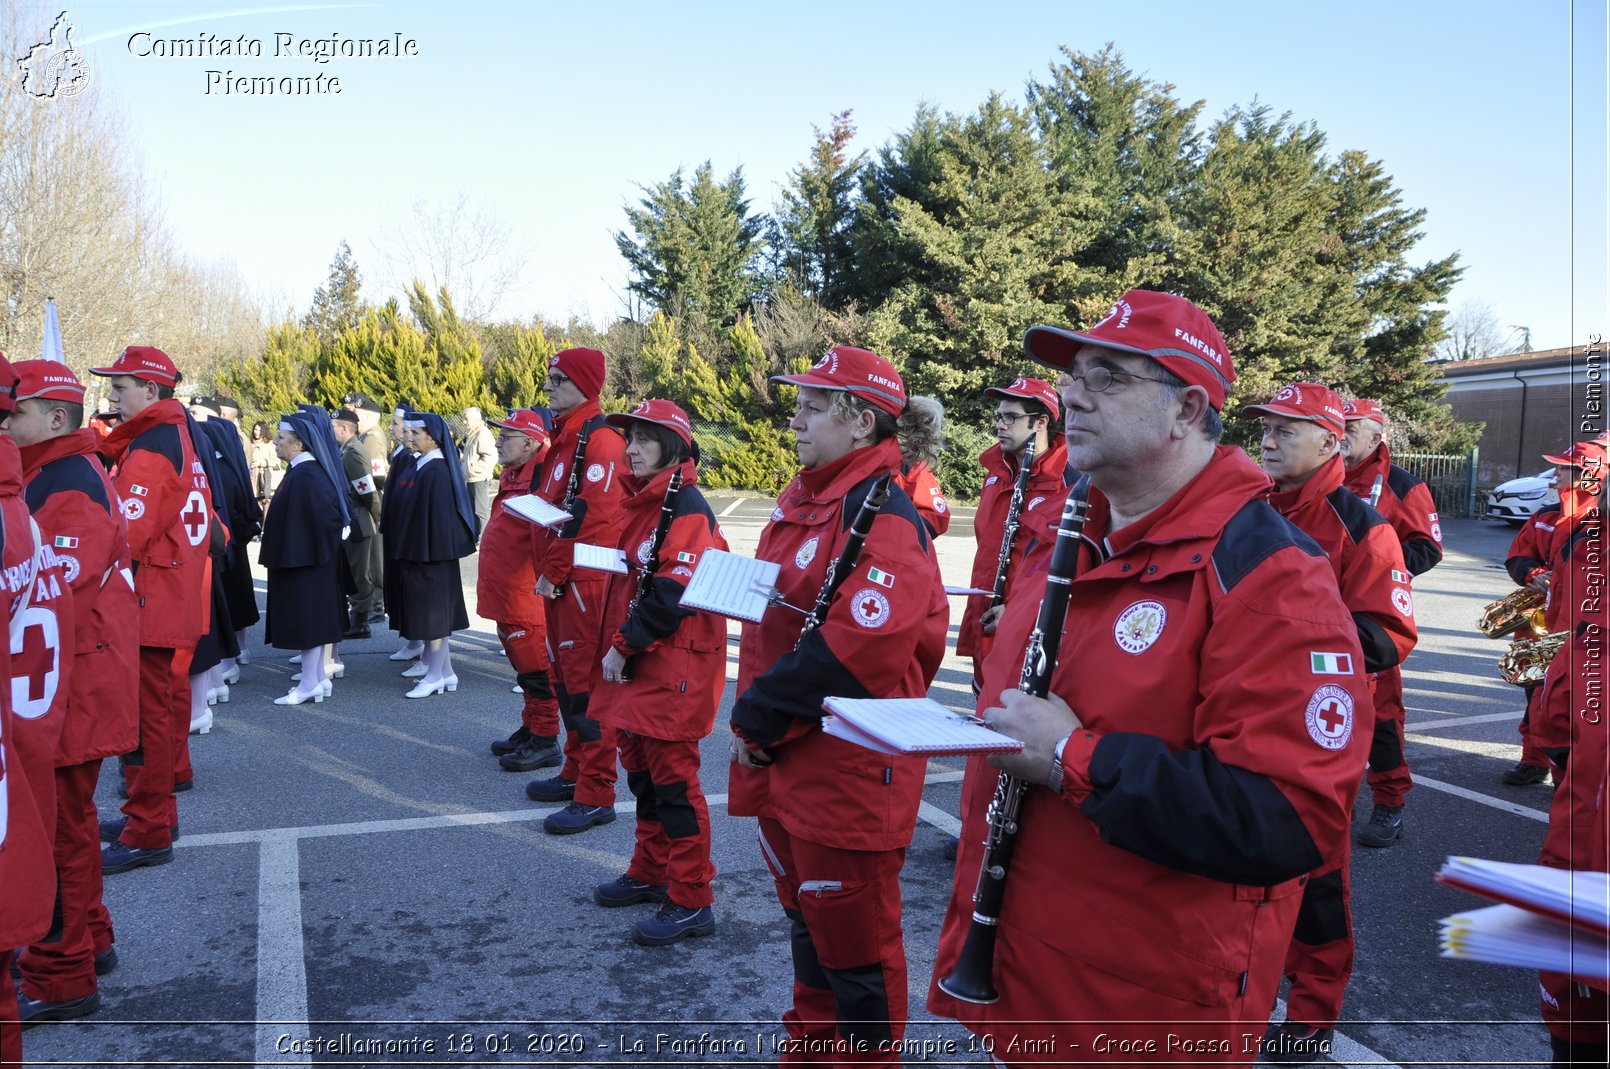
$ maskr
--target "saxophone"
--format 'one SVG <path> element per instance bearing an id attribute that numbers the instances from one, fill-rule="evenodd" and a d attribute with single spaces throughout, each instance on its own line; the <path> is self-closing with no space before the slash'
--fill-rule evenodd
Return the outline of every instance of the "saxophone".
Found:
<path id="1" fill-rule="evenodd" d="M 1539 636 L 1546 633 L 1542 617 L 1542 609 L 1545 602 L 1545 593 L 1528 586 L 1519 588 L 1503 598 L 1487 605 L 1477 623 L 1478 629 L 1489 638 L 1501 638 L 1524 627 L 1529 627 Z"/>
<path id="2" fill-rule="evenodd" d="M 1543 683 L 1551 661 L 1571 636 L 1571 631 L 1564 630 L 1546 634 L 1539 638 L 1514 640 L 1508 652 L 1497 662 L 1501 677 L 1509 684 L 1529 688 L 1539 686 Z"/>

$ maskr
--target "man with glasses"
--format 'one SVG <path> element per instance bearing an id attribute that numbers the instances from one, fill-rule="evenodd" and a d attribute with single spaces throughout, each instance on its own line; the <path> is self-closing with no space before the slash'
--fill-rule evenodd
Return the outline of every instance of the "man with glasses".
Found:
<path id="1" fill-rule="evenodd" d="M 547 617 L 560 715 L 566 729 L 563 766 L 558 776 L 530 782 L 525 792 L 532 801 L 569 804 L 543 821 L 549 834 L 573 834 L 613 821 L 617 764 L 614 734 L 588 714 L 590 681 L 598 667 L 602 601 L 608 573 L 572 568 L 575 543 L 615 547 L 623 524 L 624 476 L 630 473 L 621 434 L 606 423 L 597 399 L 606 379 L 605 354 L 595 349 L 571 348 L 553 355 L 546 387 L 555 419 L 553 439 L 536 492 L 557 505 L 570 495 L 572 520 L 548 536 L 536 565 L 538 594 L 548 599 Z"/>
<path id="2" fill-rule="evenodd" d="M 1060 384 L 1068 463 L 1090 478 L 1089 510 L 1047 699 L 1016 689 L 1040 599 L 1024 594 L 1009 601 L 984 664 L 979 714 L 997 729 L 1024 742 L 1023 752 L 971 759 L 962 793 L 962 846 L 935 964 L 937 979 L 951 975 L 970 927 L 998 769 L 1027 782 L 989 967 L 999 998 L 988 1004 L 965 1002 L 932 987 L 928 1008 L 990 1038 L 994 1050 L 1044 1051 L 1021 1061 L 1091 1057 L 1174 1063 L 1251 1062 L 1260 1047 L 1307 874 L 1340 855 L 1366 737 L 1353 729 L 1356 708 L 1368 708 L 1358 635 L 1322 551 L 1268 504 L 1269 478 L 1239 448 L 1219 444 L 1222 409 L 1236 374 L 1220 332 L 1199 308 L 1171 294 L 1131 290 L 1089 331 L 1034 326 L 1024 340 L 1030 357 L 1066 372 Z"/>
<path id="3" fill-rule="evenodd" d="M 1010 506 L 1026 450 L 1032 443 L 1033 455 L 1008 561 L 1008 583 L 1032 571 L 1034 563 L 1049 552 L 1068 486 L 1066 447 L 1058 425 L 1060 408 L 1055 390 L 1043 379 L 1020 377 L 1008 385 L 988 388 L 983 393 L 999 401 L 992 422 L 997 442 L 978 458 L 987 473 L 974 522 L 976 548 L 970 585 L 977 589 L 991 590 L 995 583 Z M 989 596 L 971 596 L 959 627 L 957 654 L 974 658 L 975 685 L 1003 606 L 992 605 Z"/>

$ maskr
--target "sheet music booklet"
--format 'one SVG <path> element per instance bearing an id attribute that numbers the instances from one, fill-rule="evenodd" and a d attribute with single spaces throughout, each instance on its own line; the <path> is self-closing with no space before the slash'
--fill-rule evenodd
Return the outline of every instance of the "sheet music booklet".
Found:
<path id="1" fill-rule="evenodd" d="M 627 574 L 628 570 L 624 551 L 618 548 L 613 548 L 578 542 L 574 544 L 573 563 L 574 567 L 609 572 L 617 574 Z"/>
<path id="2" fill-rule="evenodd" d="M 1438 881 L 1505 904 L 1460 913 L 1441 919 L 1441 956 L 1567 973 L 1587 978 L 1610 979 L 1610 874 L 1451 856 L 1435 876 Z"/>
<path id="3" fill-rule="evenodd" d="M 692 578 L 688 583 L 681 599 L 683 607 L 699 609 L 751 622 L 759 622 L 776 595 L 776 579 L 780 571 L 780 564 L 708 548 L 701 554 Z"/>
<path id="4" fill-rule="evenodd" d="M 503 507 L 520 518 L 544 527 L 554 528 L 570 521 L 571 515 L 535 494 L 527 494 L 510 498 L 503 503 Z"/>
<path id="5" fill-rule="evenodd" d="M 858 699 L 828 696 L 823 707 L 833 715 L 824 719 L 823 730 L 833 736 L 877 752 L 902 755 L 1021 752 L 1023 743 L 985 726 L 977 717 L 950 709 L 929 698 Z"/>

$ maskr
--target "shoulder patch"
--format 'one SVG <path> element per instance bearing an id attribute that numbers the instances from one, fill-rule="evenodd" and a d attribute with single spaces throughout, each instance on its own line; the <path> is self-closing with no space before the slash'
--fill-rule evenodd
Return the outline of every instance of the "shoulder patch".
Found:
<path id="1" fill-rule="evenodd" d="M 1312 557 L 1325 558 L 1325 553 L 1315 541 L 1279 514 L 1266 500 L 1256 499 L 1245 504 L 1226 525 L 1212 554 L 1212 561 L 1222 593 L 1227 593 L 1268 557 L 1285 548 L 1296 548 Z"/>
<path id="2" fill-rule="evenodd" d="M 24 498 L 31 512 L 37 513 L 50 495 L 60 492 L 81 492 L 110 515 L 113 507 L 98 464 L 89 457 L 81 454 L 74 454 L 45 465 L 25 487 Z"/>

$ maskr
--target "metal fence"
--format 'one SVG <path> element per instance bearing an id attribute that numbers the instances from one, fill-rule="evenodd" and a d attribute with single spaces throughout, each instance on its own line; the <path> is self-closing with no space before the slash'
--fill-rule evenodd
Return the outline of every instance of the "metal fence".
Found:
<path id="1" fill-rule="evenodd" d="M 1477 470 L 1478 450 L 1472 449 L 1468 455 L 1406 454 L 1394 455 L 1393 460 L 1426 483 L 1437 505 L 1439 515 L 1445 518 L 1472 518 L 1480 515 L 1477 504 Z"/>

